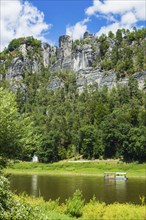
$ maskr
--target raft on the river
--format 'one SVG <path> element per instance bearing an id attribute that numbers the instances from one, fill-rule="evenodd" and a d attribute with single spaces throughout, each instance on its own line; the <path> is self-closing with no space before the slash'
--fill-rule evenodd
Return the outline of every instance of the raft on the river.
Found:
<path id="1" fill-rule="evenodd" d="M 121 180 L 126 180 L 129 178 L 126 177 L 126 173 L 124 172 L 104 172 L 104 179 L 108 179 Z"/>

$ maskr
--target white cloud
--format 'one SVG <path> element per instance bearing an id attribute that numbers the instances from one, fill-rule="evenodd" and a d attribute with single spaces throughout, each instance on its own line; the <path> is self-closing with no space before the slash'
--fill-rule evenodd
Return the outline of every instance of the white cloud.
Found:
<path id="1" fill-rule="evenodd" d="M 45 23 L 44 18 L 44 14 L 38 10 L 38 9 L 28 2 L 27 1 L 23 3 L 21 1 L 17 0 L 14 1 L 10 0 L 1 0 L 1 14 L 0 18 L 1 30 L 1 45 L 0 49 L 3 50 L 8 44 L 12 39 L 27 36 L 32 36 L 35 38 L 42 39 L 40 40 L 45 40 L 44 34 L 43 33 L 51 28 L 50 24 Z"/>
<path id="2" fill-rule="evenodd" d="M 101 0 L 93 0 L 93 5 L 89 7 L 85 10 L 85 13 L 89 16 L 94 15 L 97 13 L 110 14 L 108 13 L 117 14 L 124 14 L 129 11 L 134 11 L 138 20 L 139 19 L 145 20 L 146 19 L 145 10 L 146 4 L 145 0 L 110 0 L 104 0 L 102 3 Z"/>
<path id="3" fill-rule="evenodd" d="M 85 23 L 89 22 L 89 19 L 87 18 L 82 21 L 77 22 L 76 24 L 72 26 L 68 25 L 66 29 L 66 34 L 72 37 L 73 40 L 79 39 L 83 37 L 83 35 L 87 30 L 87 24 Z"/>
<path id="4" fill-rule="evenodd" d="M 130 29 L 132 28 L 128 25 L 126 25 L 122 26 L 119 22 L 115 22 L 115 23 L 105 26 L 102 26 L 98 32 L 97 31 L 96 36 L 99 36 L 103 34 L 103 33 L 107 35 L 108 35 L 108 32 L 111 31 L 114 33 L 116 33 L 117 29 L 123 29 L 121 28 Z"/>
<path id="5" fill-rule="evenodd" d="M 98 36 L 99 36 L 104 33 L 105 34 L 107 35 L 109 31 L 113 31 L 111 32 L 116 33 L 117 29 L 123 29 L 121 28 L 128 29 L 132 29 L 133 24 L 135 24 L 137 20 L 135 16 L 132 12 L 128 12 L 121 17 L 121 21 L 117 22 L 119 21 L 113 21 L 115 22 L 111 24 L 106 26 L 101 27 L 99 31 L 95 34 Z"/>
<path id="6" fill-rule="evenodd" d="M 128 12 L 122 16 L 121 19 L 121 24 L 126 25 L 132 25 L 136 23 L 137 21 L 135 14 L 132 12 Z"/>
<path id="7" fill-rule="evenodd" d="M 130 29 L 135 26 L 138 21 L 145 21 L 146 19 L 146 1 L 144 0 L 102 0 L 104 1 L 98 0 L 93 0 L 93 5 L 89 7 L 85 10 L 86 15 L 90 16 L 94 15 L 98 18 L 99 17 L 103 17 L 107 19 L 107 21 L 111 21 L 111 24 L 101 27 L 99 31 L 98 31 L 96 35 L 99 35 L 103 33 L 107 34 L 110 31 L 116 32 L 117 29 L 121 28 Z M 118 19 L 117 21 L 117 17 L 118 15 Z"/>
<path id="8" fill-rule="evenodd" d="M 96 36 L 99 36 L 103 34 L 103 33 L 107 35 L 109 31 L 112 31 L 113 33 L 117 32 L 115 31 L 120 28 L 120 26 L 118 22 L 117 22 L 115 23 L 114 23 L 110 25 L 101 27 L 100 29 L 96 34 Z"/>

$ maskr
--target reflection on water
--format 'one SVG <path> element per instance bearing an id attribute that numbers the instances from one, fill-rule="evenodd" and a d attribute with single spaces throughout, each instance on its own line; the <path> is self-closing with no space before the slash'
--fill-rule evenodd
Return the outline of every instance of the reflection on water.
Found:
<path id="1" fill-rule="evenodd" d="M 31 179 L 32 177 L 31 184 L 31 194 L 37 196 L 37 195 L 38 181 L 37 183 L 38 176 L 36 175 L 32 175 Z"/>
<path id="2" fill-rule="evenodd" d="M 126 199 L 127 191 L 126 193 L 127 187 L 127 181 L 118 180 L 120 181 L 118 181 L 117 179 L 116 184 L 116 194 L 117 198 L 120 196 L 122 200 L 126 200 Z"/>
<path id="3" fill-rule="evenodd" d="M 122 202 L 126 201 L 127 193 L 127 181 L 123 180 L 106 179 L 105 179 L 104 181 L 105 187 L 105 193 L 106 191 L 105 195 L 109 198 L 109 201 L 112 194 L 113 196 L 115 200 L 115 201 L 119 201 L 119 198 L 121 202 L 124 201 Z"/>
<path id="4" fill-rule="evenodd" d="M 37 197 L 41 195 L 46 200 L 52 199 L 56 199 L 60 196 L 60 202 L 63 202 L 74 193 L 76 189 L 81 190 L 86 201 L 88 201 L 93 198 L 94 194 L 96 196 L 97 200 L 102 201 L 107 203 L 120 202 L 122 203 L 126 202 L 130 202 L 140 204 L 139 195 L 146 195 L 145 188 L 145 179 L 128 179 L 128 181 L 118 180 L 106 180 L 102 177 L 84 176 L 47 176 L 31 175 L 33 176 L 24 175 L 20 176 L 14 175 L 11 179 L 11 190 L 19 192 L 25 192 L 30 195 L 33 195 Z"/>

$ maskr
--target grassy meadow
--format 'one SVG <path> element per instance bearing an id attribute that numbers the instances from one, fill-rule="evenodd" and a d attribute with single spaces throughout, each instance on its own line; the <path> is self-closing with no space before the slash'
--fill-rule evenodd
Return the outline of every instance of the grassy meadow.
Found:
<path id="1" fill-rule="evenodd" d="M 101 160 L 97 161 L 64 161 L 53 163 L 45 164 L 41 163 L 25 162 L 20 162 L 10 163 L 10 165 L 5 169 L 5 173 L 20 174 L 34 174 L 45 175 L 49 174 L 49 175 L 53 174 L 53 175 L 57 174 L 84 175 L 94 175 L 103 176 L 104 171 L 105 172 L 125 172 L 127 173 L 127 177 L 134 177 L 145 178 L 146 176 L 146 163 L 140 164 L 136 163 L 126 163 L 120 162 L 117 160 Z"/>

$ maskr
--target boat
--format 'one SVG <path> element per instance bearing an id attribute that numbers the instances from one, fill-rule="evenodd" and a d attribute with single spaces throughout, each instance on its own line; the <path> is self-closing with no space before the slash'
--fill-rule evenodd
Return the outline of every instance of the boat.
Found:
<path id="1" fill-rule="evenodd" d="M 108 179 L 119 180 L 126 180 L 129 178 L 126 177 L 126 173 L 124 172 L 104 172 L 104 179 Z"/>

